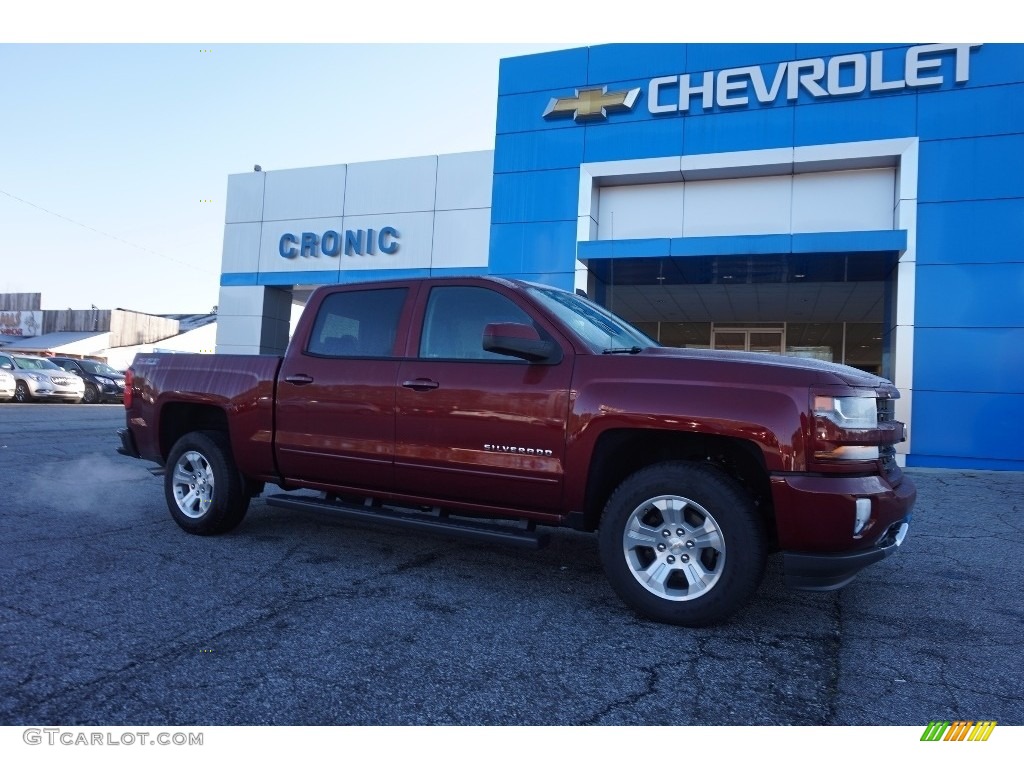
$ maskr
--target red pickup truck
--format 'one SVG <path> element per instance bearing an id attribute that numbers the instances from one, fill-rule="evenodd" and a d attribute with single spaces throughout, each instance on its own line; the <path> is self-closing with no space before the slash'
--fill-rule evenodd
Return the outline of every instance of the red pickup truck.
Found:
<path id="1" fill-rule="evenodd" d="M 320 287 L 313 293 L 284 356 L 139 354 L 128 371 L 119 452 L 160 464 L 170 515 L 188 533 L 219 534 L 239 526 L 252 499 L 270 482 L 289 492 L 269 496 L 268 504 L 533 547 L 546 541 L 538 526 L 562 526 L 597 532 L 601 561 L 613 590 L 636 612 L 659 621 L 698 627 L 724 621 L 744 604 L 761 581 L 768 553 L 782 551 L 785 583 L 799 589 L 824 590 L 845 586 L 862 568 L 894 552 L 905 537 L 917 491 L 895 462 L 894 445 L 905 439 L 905 427 L 892 416 L 898 392 L 887 380 L 842 365 L 772 355 L 663 348 L 621 319 L 579 295 L 536 284 L 484 277 L 401 280 Z"/>

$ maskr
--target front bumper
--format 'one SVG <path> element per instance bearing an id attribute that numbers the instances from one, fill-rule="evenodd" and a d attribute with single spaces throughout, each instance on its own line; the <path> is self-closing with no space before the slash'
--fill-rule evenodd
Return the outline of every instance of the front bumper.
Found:
<path id="1" fill-rule="evenodd" d="M 60 386 L 52 386 L 40 385 L 35 388 L 29 385 L 29 393 L 32 398 L 39 400 L 62 400 L 72 402 L 78 402 L 84 397 L 84 388 L 80 389 L 76 389 Z"/>
<path id="2" fill-rule="evenodd" d="M 836 476 L 779 474 L 771 478 L 774 508 L 779 547 L 782 551 L 786 585 L 795 589 L 816 590 L 838 589 L 847 584 L 865 567 L 894 553 L 905 537 L 916 497 L 916 488 L 911 480 L 897 471 L 890 481 L 881 475 L 857 476 Z M 861 528 L 857 529 L 856 520 L 857 501 L 869 500 L 869 516 Z"/>
<path id="3" fill-rule="evenodd" d="M 809 591 L 825 591 L 839 589 L 849 584 L 862 569 L 893 554 L 902 543 L 909 529 L 909 517 L 905 521 L 893 524 L 881 542 L 873 548 L 850 553 L 823 554 L 783 552 L 784 583 L 788 588 Z"/>
<path id="4" fill-rule="evenodd" d="M 123 402 L 124 394 L 124 387 L 108 386 L 104 386 L 100 393 L 100 399 L 104 402 Z"/>

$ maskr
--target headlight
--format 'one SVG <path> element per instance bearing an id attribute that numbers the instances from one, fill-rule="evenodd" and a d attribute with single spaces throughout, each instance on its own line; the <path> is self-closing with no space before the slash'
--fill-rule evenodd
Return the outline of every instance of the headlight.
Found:
<path id="1" fill-rule="evenodd" d="M 813 416 L 813 458 L 820 461 L 861 461 L 878 459 L 880 454 L 878 445 L 882 438 L 878 430 L 878 406 L 875 392 L 871 390 L 860 394 L 831 394 L 826 391 L 811 392 L 811 405 Z"/>
<path id="2" fill-rule="evenodd" d="M 104 385 L 109 386 L 114 386 L 114 381 L 108 378 L 101 376 L 96 376 L 97 381 Z"/>
<path id="3" fill-rule="evenodd" d="M 873 429 L 878 427 L 876 398 L 873 393 L 869 396 L 843 396 L 839 397 L 823 395 L 815 395 L 814 400 L 814 414 L 820 416 L 824 416 L 839 426 L 846 429 Z"/>
<path id="4" fill-rule="evenodd" d="M 49 383 L 49 378 L 42 374 L 32 373 L 28 373 L 28 377 L 35 381 L 39 383 Z"/>

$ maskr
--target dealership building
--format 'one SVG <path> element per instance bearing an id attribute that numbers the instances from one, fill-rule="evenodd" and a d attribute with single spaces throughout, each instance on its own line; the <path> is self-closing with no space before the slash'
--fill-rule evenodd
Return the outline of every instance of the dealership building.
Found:
<path id="1" fill-rule="evenodd" d="M 1024 233 L 1024 44 L 623 44 L 579 48 L 506 59 L 500 65 L 494 150 L 231 175 L 228 186 L 217 336 L 218 352 L 281 353 L 287 344 L 293 307 L 318 285 L 410 276 L 500 275 L 582 290 L 665 345 L 766 352 L 846 363 L 893 379 L 903 394 L 896 413 L 910 428 L 899 458 L 909 466 L 1024 470 Z"/>

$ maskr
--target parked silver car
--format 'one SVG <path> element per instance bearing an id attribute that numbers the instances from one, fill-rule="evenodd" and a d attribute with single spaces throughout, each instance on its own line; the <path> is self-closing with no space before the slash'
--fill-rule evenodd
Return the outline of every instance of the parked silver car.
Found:
<path id="1" fill-rule="evenodd" d="M 85 383 L 81 378 L 67 372 L 46 358 L 41 357 L 0 352 L 0 369 L 6 370 L 16 379 L 14 400 L 21 403 L 30 402 L 34 400 L 58 400 L 75 403 L 81 402 L 85 389 Z"/>
<path id="2" fill-rule="evenodd" d="M 12 374 L 6 370 L 0 368 L 0 402 L 10 401 L 15 396 L 16 381 Z"/>

